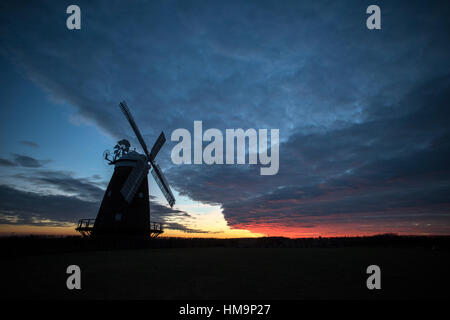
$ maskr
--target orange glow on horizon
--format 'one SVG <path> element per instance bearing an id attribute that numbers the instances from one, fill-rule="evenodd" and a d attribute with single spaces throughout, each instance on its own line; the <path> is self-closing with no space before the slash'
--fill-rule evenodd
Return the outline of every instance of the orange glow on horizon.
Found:
<path id="1" fill-rule="evenodd" d="M 15 236 L 38 235 L 65 236 L 75 235 L 79 234 L 75 230 L 75 226 L 60 227 L 46 226 L 22 225 L 16 225 L 0 224 L 0 236 Z"/>
<path id="2" fill-rule="evenodd" d="M 416 234 L 417 235 L 450 234 L 446 229 L 440 232 L 424 232 L 413 228 L 400 231 L 396 230 L 395 226 L 389 229 L 379 226 L 372 229 L 364 230 L 363 226 L 356 224 L 355 225 L 347 224 L 326 225 L 312 228 L 277 226 L 272 226 L 268 225 L 248 226 L 234 226 L 223 231 L 204 233 L 189 233 L 178 230 L 166 229 L 161 236 L 166 237 L 199 238 L 217 238 L 221 239 L 230 238 L 278 237 L 297 238 L 333 237 L 354 236 L 370 236 L 385 233 L 394 233 L 406 235 Z M 63 227 L 22 225 L 14 225 L 0 224 L 0 236 L 26 236 L 30 235 L 53 236 L 75 236 L 79 235 L 75 230 L 75 225 Z"/>
<path id="3" fill-rule="evenodd" d="M 0 224 L 0 236 L 26 236 L 30 235 L 53 236 L 75 236 L 80 235 L 75 229 L 75 223 L 73 226 L 61 227 L 44 226 L 22 225 L 16 225 Z M 249 230 L 233 229 L 227 230 L 223 232 L 197 233 L 184 232 L 179 230 L 165 229 L 162 236 L 167 237 L 201 238 L 241 238 L 260 237 L 264 235 L 260 234 L 256 234 L 248 231 Z"/>

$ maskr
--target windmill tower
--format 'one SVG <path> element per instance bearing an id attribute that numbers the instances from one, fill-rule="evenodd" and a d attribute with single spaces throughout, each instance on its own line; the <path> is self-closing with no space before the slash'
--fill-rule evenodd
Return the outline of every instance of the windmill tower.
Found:
<path id="1" fill-rule="evenodd" d="M 154 237 L 163 232 L 162 225 L 155 223 L 150 223 L 149 189 L 147 176 L 150 169 L 153 176 L 170 206 L 174 207 L 175 199 L 165 178 L 159 166 L 155 161 L 156 156 L 166 140 L 163 131 L 160 135 L 149 153 L 147 147 L 139 130 L 125 102 L 121 102 L 120 107 L 131 126 L 145 154 L 140 154 L 135 151 L 129 151 L 129 142 L 125 140 L 118 141 L 121 147 L 116 150 L 114 159 L 109 159 L 107 154 L 105 157 L 114 168 L 114 172 L 106 190 L 95 222 L 91 219 L 84 219 L 80 220 L 76 229 L 83 235 L 121 237 L 130 237 L 145 238 L 150 235 Z"/>

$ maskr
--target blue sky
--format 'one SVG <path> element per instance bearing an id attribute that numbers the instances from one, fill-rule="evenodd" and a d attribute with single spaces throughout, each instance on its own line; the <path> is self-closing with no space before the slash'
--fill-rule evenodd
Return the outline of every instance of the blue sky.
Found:
<path id="1" fill-rule="evenodd" d="M 1 118 L 8 121 L 2 121 L 1 134 L 1 158 L 9 158 L 13 154 L 27 155 L 42 160 L 51 160 L 50 166 L 55 169 L 69 169 L 85 176 L 99 174 L 99 171 L 104 171 L 100 162 L 95 160 L 100 157 L 99 150 L 113 143 L 114 139 L 98 130 L 94 125 L 81 121 L 77 121 L 74 115 L 76 112 L 74 107 L 67 104 L 55 101 L 45 92 L 23 74 L 13 68 L 12 64 L 2 59 L 1 68 L 7 76 L 1 78 L 1 90 L 4 106 L 1 110 Z M 36 146 L 28 145 L 23 141 L 34 142 Z"/>
<path id="2" fill-rule="evenodd" d="M 177 128 L 192 130 L 194 120 L 203 120 L 203 128 L 275 128 L 280 130 L 280 172 L 274 177 L 260 177 L 256 166 L 173 165 L 169 158 L 174 142 L 168 141 L 157 157 L 182 206 L 169 211 L 157 190 L 155 194 L 155 216 L 180 228 L 214 229 L 212 220 L 202 221 L 201 213 L 213 212 L 218 225 L 266 234 L 295 236 L 325 234 L 367 234 L 383 232 L 416 233 L 450 233 L 448 144 L 449 46 L 449 4 L 444 1 L 378 1 L 382 14 L 382 30 L 367 30 L 365 23 L 368 1 L 284 1 L 115 1 L 77 2 L 82 12 L 82 30 L 70 31 L 65 27 L 67 2 L 38 1 L 30 2 L 3 2 L 0 16 L 1 116 L 0 169 L 3 225 L 22 225 L 50 219 L 51 224 L 71 223 L 85 215 L 94 216 L 104 188 L 112 171 L 100 160 L 103 150 L 112 148 L 117 140 L 125 138 L 138 145 L 117 105 L 121 100 L 127 101 L 149 146 L 163 129 L 170 141 L 170 133 Z M 64 202 L 73 207 L 74 200 L 81 208 L 64 216 Z M 46 214 L 45 204 L 55 200 L 55 207 Z M 150 177 L 152 191 L 157 189 Z M 65 198 L 47 198 L 56 194 Z"/>

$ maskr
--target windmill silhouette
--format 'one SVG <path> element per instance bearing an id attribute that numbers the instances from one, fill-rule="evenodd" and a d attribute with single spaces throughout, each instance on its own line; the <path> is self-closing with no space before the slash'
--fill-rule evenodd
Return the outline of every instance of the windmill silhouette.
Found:
<path id="1" fill-rule="evenodd" d="M 120 105 L 121 109 L 131 126 L 145 154 L 129 151 L 130 143 L 124 139 L 119 141 L 115 148 L 114 158 L 110 158 L 108 151 L 103 155 L 110 165 L 114 165 L 114 172 L 106 190 L 96 219 L 81 219 L 76 229 L 84 236 L 139 237 L 137 238 L 156 237 L 164 231 L 160 223 L 150 223 L 150 210 L 148 181 L 147 177 L 150 169 L 153 176 L 166 199 L 172 208 L 175 203 L 175 199 L 167 182 L 159 166 L 155 161 L 156 156 L 166 140 L 162 131 L 149 153 L 145 142 L 124 100 Z"/>

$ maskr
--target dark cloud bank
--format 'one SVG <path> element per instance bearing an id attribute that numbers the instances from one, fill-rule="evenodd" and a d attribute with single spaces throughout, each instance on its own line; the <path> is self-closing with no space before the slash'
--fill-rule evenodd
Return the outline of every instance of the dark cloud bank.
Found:
<path id="1" fill-rule="evenodd" d="M 44 193 L 31 192 L 23 191 L 7 185 L 0 185 L 0 223 L 21 225 L 22 224 L 62 226 L 70 225 L 82 218 L 95 218 L 104 192 L 104 183 L 94 181 L 94 178 L 74 178 L 71 173 L 54 171 L 36 171 L 25 174 L 16 174 L 14 177 L 29 182 L 36 187 L 35 190 L 44 190 Z M 151 207 L 152 221 L 163 222 L 168 227 L 192 232 L 194 230 L 176 222 L 178 218 L 193 219 L 190 215 L 184 211 L 173 209 L 160 204 L 151 197 Z M 52 195 L 48 193 L 52 190 L 65 193 L 65 195 Z"/>

